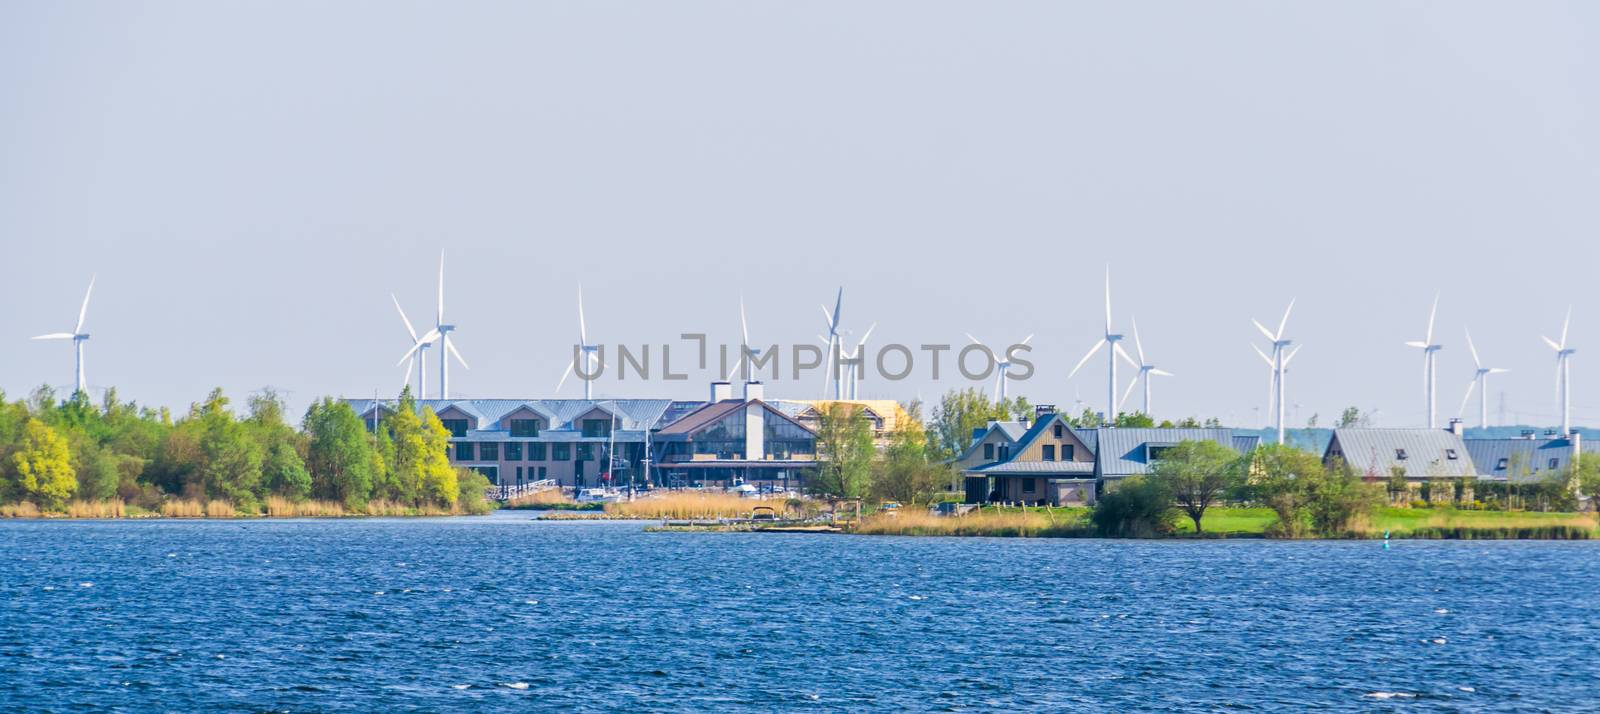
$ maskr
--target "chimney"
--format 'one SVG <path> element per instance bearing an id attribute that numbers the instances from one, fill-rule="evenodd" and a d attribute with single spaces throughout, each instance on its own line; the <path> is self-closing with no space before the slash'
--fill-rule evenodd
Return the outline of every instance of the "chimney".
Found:
<path id="1" fill-rule="evenodd" d="M 711 382 L 710 401 L 714 403 L 730 399 L 732 398 L 732 392 L 731 383 L 724 381 L 715 381 Z"/>
<path id="2" fill-rule="evenodd" d="M 764 386 L 762 382 L 753 380 L 745 382 L 744 387 L 744 398 L 746 401 L 755 400 L 764 400 Z"/>
<path id="3" fill-rule="evenodd" d="M 1452 418 L 1449 422 L 1448 431 L 1457 436 L 1464 436 L 1464 424 L 1461 418 Z"/>

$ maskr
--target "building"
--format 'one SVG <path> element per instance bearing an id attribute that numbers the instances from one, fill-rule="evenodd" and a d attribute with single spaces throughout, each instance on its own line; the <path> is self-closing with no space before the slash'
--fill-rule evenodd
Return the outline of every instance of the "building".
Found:
<path id="1" fill-rule="evenodd" d="M 550 479 L 567 488 L 649 483 L 651 474 L 646 473 L 645 455 L 656 453 L 649 437 L 668 423 L 701 407 L 701 403 L 654 399 L 585 400 L 581 399 L 477 399 L 443 400 L 418 400 L 418 406 L 432 408 L 451 435 L 449 457 L 452 464 L 480 472 L 496 484 L 510 486 Z M 395 408 L 395 400 L 346 400 L 371 429 Z M 613 452 L 617 456 L 614 474 L 609 457 Z"/>
<path id="2" fill-rule="evenodd" d="M 1406 501 L 1422 498 L 1424 484 L 1438 480 L 1461 480 L 1476 477 L 1477 471 L 1465 440 L 1460 421 L 1453 421 L 1449 429 L 1409 428 L 1343 428 L 1334 430 L 1323 457 L 1324 463 L 1342 462 L 1349 472 L 1368 481 L 1387 481 L 1399 474 L 1406 480 L 1409 492 Z M 1471 500 L 1471 493 L 1459 485 L 1441 496 L 1428 489 L 1429 500 L 1438 501 Z"/>
<path id="3" fill-rule="evenodd" d="M 1146 475 L 1166 450 L 1184 441 L 1212 441 L 1243 455 L 1253 452 L 1260 445 L 1260 436 L 1256 434 L 1238 434 L 1230 428 L 1102 428 L 1097 430 L 1097 463 L 1102 486 L 1108 491 L 1114 489 L 1121 480 L 1134 476 Z"/>
<path id="4" fill-rule="evenodd" d="M 1600 444 L 1584 444 L 1576 431 L 1569 437 L 1561 437 L 1551 433 L 1540 436 L 1535 432 L 1527 432 L 1520 438 L 1472 438 L 1463 440 L 1478 477 L 1489 480 L 1522 482 L 1541 481 L 1557 474 L 1565 474 L 1578 456 L 1585 455 L 1600 458 Z"/>
<path id="5" fill-rule="evenodd" d="M 801 487 L 808 472 L 816 466 L 816 431 L 763 399 L 763 384 L 747 381 L 743 398 L 734 398 L 729 382 L 713 382 L 710 401 L 672 421 L 652 435 L 657 449 L 657 477 L 666 486 L 732 486 L 745 484 L 764 489 Z"/>
<path id="6" fill-rule="evenodd" d="M 817 430 L 821 410 L 830 404 L 845 404 L 859 408 L 858 415 L 868 420 L 876 446 L 880 449 L 886 446 L 893 432 L 903 420 L 911 418 L 902 405 L 895 400 L 771 400 L 767 402 L 782 411 L 788 416 L 805 425 L 813 431 Z"/>

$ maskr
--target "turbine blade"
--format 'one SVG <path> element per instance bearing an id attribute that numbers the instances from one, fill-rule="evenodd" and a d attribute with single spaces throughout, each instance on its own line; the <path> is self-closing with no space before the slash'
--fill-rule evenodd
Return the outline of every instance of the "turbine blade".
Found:
<path id="1" fill-rule="evenodd" d="M 419 349 L 428 343 L 423 341 L 419 341 L 414 343 L 412 347 L 397 361 L 396 366 L 407 361 L 412 359 Z"/>
<path id="2" fill-rule="evenodd" d="M 90 282 L 80 309 L 80 314 L 74 330 L 74 334 L 81 334 L 83 330 L 83 325 L 85 321 L 87 308 L 97 276 L 92 276 Z"/>
<path id="3" fill-rule="evenodd" d="M 1026 336 L 1022 342 L 1018 344 L 1027 345 L 1035 335 L 1030 333 L 1027 337 Z"/>
<path id="4" fill-rule="evenodd" d="M 1143 366 L 1147 360 L 1142 349 L 1142 344 L 1137 326 L 1136 318 L 1130 317 L 1136 350 L 1138 356 L 1139 366 Z"/>
<path id="5" fill-rule="evenodd" d="M 1157 376 L 1164 376 L 1171 377 L 1175 376 L 1174 374 L 1164 370 L 1160 369 L 1150 369 L 1148 372 L 1149 374 Z"/>
<path id="6" fill-rule="evenodd" d="M 1101 339 L 1089 350 L 1069 374 L 1068 379 L 1070 379 L 1106 344 L 1106 340 Z"/>
<path id="7" fill-rule="evenodd" d="M 1458 409 L 1457 418 L 1462 416 L 1478 384 L 1478 378 L 1475 378 L 1469 382 L 1469 387 L 1464 396 Z"/>
<path id="8" fill-rule="evenodd" d="M 1274 337 L 1274 341 L 1282 340 L 1281 339 L 1284 333 L 1287 321 L 1294 306 L 1296 299 L 1292 298 L 1280 322 L 1276 336 Z"/>
<path id="9" fill-rule="evenodd" d="M 1403 344 L 1409 347 L 1425 349 L 1430 344 L 1423 341 L 1408 341 Z"/>
<path id="10" fill-rule="evenodd" d="M 825 305 L 819 305 L 820 309 L 823 311 L 825 318 L 825 322 L 827 323 L 830 334 L 835 333 L 835 324 L 831 313 Z"/>
<path id="11" fill-rule="evenodd" d="M 1111 334 L 1112 330 L 1112 319 L 1111 296 L 1110 277 L 1109 262 L 1106 267 L 1105 282 L 1105 319 L 1106 317 L 1105 328 L 1106 334 Z"/>
<path id="12" fill-rule="evenodd" d="M 443 341 L 446 350 L 455 357 L 462 367 L 470 370 L 470 367 L 461 355 L 451 340 L 446 336 Z"/>
<path id="13" fill-rule="evenodd" d="M 979 345 L 983 344 L 982 341 L 977 338 L 969 333 L 965 333 L 965 334 L 973 344 L 979 344 Z"/>
<path id="14" fill-rule="evenodd" d="M 1136 370 L 1142 368 L 1142 365 L 1135 361 L 1119 343 L 1115 343 L 1113 347 L 1114 352 L 1132 367 Z"/>
<path id="15" fill-rule="evenodd" d="M 1565 345 L 1567 344 L 1568 332 L 1572 310 L 1570 306 L 1564 318 L 1560 342 L 1561 349 L 1565 349 Z M 86 305 L 87 303 L 87 296 L 86 298 Z"/>
<path id="16" fill-rule="evenodd" d="M 1274 366 L 1273 359 L 1258 347 L 1252 343 L 1251 346 L 1254 351 L 1259 355 L 1264 362 L 1270 367 Z"/>
<path id="17" fill-rule="evenodd" d="M 1432 345 L 1433 341 L 1432 339 L 1437 309 L 1440 296 L 1437 292 L 1430 311 L 1430 313 L 1425 341 L 1427 344 Z"/>
<path id="18" fill-rule="evenodd" d="M 415 360 L 414 358 L 406 359 L 406 367 L 404 371 L 404 377 L 401 390 L 403 391 L 405 387 L 409 384 Z"/>
<path id="19" fill-rule="evenodd" d="M 581 283 L 578 288 L 578 313 L 580 325 L 580 345 L 584 347 L 588 346 L 586 335 L 586 324 L 584 314 Z"/>
<path id="20" fill-rule="evenodd" d="M 1258 321 L 1252 318 L 1251 323 L 1270 341 L 1276 341 L 1276 336 L 1267 328 Z"/>
<path id="21" fill-rule="evenodd" d="M 748 326 L 746 316 L 744 300 L 741 292 L 740 299 L 741 324 L 743 339 L 743 345 L 748 346 L 749 344 Z"/>
<path id="22" fill-rule="evenodd" d="M 1490 368 L 1487 373 L 1490 374 L 1495 374 L 1506 373 L 1512 370 L 1505 368 Z"/>
<path id="23" fill-rule="evenodd" d="M 437 304 L 437 324 L 444 324 L 443 318 L 444 304 L 444 251 L 441 250 L 439 269 Z"/>
<path id="24" fill-rule="evenodd" d="M 1131 394 L 1138 381 L 1138 376 L 1136 375 L 1130 381 L 1127 388 L 1118 400 L 1117 405 L 1117 411 L 1121 413 L 1123 405 Z"/>
<path id="25" fill-rule="evenodd" d="M 869 328 L 858 343 L 856 350 L 856 353 L 858 354 L 867 341 L 870 335 L 875 328 L 877 323 L 872 323 Z M 852 354 L 852 358 L 855 358 L 856 354 Z"/>
<path id="26" fill-rule="evenodd" d="M 1285 368 L 1304 345 L 1297 345 L 1284 356 L 1283 363 Z"/>
<path id="27" fill-rule="evenodd" d="M 1554 341 L 1547 337 L 1541 335 L 1541 339 L 1550 347 L 1558 352 L 1564 349 Z"/>
<path id="28" fill-rule="evenodd" d="M 1469 329 L 1464 328 L 1465 335 L 1470 354 L 1474 362 L 1475 368 L 1481 369 L 1482 365 L 1469 331 Z"/>
<path id="29" fill-rule="evenodd" d="M 569 376 L 573 373 L 574 367 L 573 363 L 569 361 L 563 374 L 558 383 L 556 389 L 556 393 L 559 394 L 562 387 Z"/>
<path id="30" fill-rule="evenodd" d="M 838 325 L 842 308 L 842 286 L 838 289 L 838 293 L 836 299 L 836 304 L 831 317 L 831 324 L 835 331 Z"/>
<path id="31" fill-rule="evenodd" d="M 74 333 L 52 333 L 44 335 L 37 336 L 30 338 L 33 340 L 43 340 L 70 339 L 76 336 Z"/>
<path id="32" fill-rule="evenodd" d="M 391 297 L 413 342 L 417 342 L 417 335 L 416 331 L 401 307 L 396 296 L 391 292 Z"/>

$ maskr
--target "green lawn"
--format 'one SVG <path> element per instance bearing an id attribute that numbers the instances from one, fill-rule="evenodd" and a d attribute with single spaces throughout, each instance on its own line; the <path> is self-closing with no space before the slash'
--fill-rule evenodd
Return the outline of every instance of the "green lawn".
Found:
<path id="1" fill-rule="evenodd" d="M 1207 510 L 1202 520 L 1202 526 L 1205 532 L 1232 535 L 1261 535 L 1267 527 L 1276 521 L 1276 516 L 1272 510 L 1267 508 L 1247 508 L 1213 507 Z M 1195 533 L 1193 522 L 1180 512 L 1176 525 L 1176 533 Z"/>
<path id="2" fill-rule="evenodd" d="M 1382 507 L 1377 510 L 1364 530 L 1374 535 L 1381 535 L 1385 529 L 1398 538 L 1421 528 L 1450 528 L 1489 529 L 1567 526 L 1595 528 L 1595 520 L 1583 514 L 1559 513 L 1454 510 L 1450 509 Z M 1213 507 L 1207 510 L 1202 522 L 1206 533 L 1232 535 L 1260 535 L 1277 520 L 1275 514 L 1268 508 Z M 1177 534 L 1194 534 L 1193 523 L 1181 514 L 1175 523 Z"/>

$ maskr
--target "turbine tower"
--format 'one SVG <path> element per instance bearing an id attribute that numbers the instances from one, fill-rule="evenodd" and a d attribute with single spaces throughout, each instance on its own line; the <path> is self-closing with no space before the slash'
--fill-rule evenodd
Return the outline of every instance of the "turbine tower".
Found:
<path id="1" fill-rule="evenodd" d="M 33 337 L 34 340 L 48 340 L 69 339 L 73 341 L 75 350 L 75 379 L 74 394 L 86 391 L 87 385 L 84 358 L 84 344 L 91 336 L 83 331 L 87 308 L 94 285 L 97 276 L 92 276 L 82 304 L 76 325 L 71 332 L 46 334 Z"/>
<path id="2" fill-rule="evenodd" d="M 594 366 L 602 361 L 597 354 L 599 347 L 588 342 L 586 335 L 586 324 L 584 314 L 581 284 L 578 289 L 578 313 L 580 333 L 579 349 L 585 364 L 585 373 L 594 374 Z M 573 372 L 575 368 L 575 361 L 569 361 L 556 389 L 558 393 L 566 380 Z M 592 400 L 592 379 L 588 377 L 581 377 L 583 382 L 584 400 Z"/>
<path id="3" fill-rule="evenodd" d="M 416 395 L 418 399 L 426 399 L 426 356 L 428 348 L 440 337 L 437 329 L 432 329 L 424 335 L 419 337 L 400 305 L 396 296 L 392 292 L 391 297 L 412 341 L 412 346 L 396 364 L 406 363 L 407 382 L 414 362 L 416 366 L 417 391 Z"/>
<path id="4" fill-rule="evenodd" d="M 1541 335 L 1545 343 L 1557 352 L 1556 371 L 1557 399 L 1561 420 L 1561 433 L 1564 437 L 1571 434 L 1570 406 L 1570 357 L 1577 351 L 1567 346 L 1568 329 L 1570 325 L 1571 310 L 1570 306 L 1563 324 L 1559 343 Z"/>
<path id="5" fill-rule="evenodd" d="M 827 366 L 824 372 L 823 386 L 825 397 L 828 379 L 831 375 L 834 381 L 834 400 L 843 399 L 842 377 L 839 373 L 837 357 L 842 349 L 840 340 L 839 325 L 842 306 L 842 286 L 837 293 L 835 308 L 830 312 L 825 305 L 821 306 L 827 325 Z"/>
<path id="6" fill-rule="evenodd" d="M 1273 344 L 1270 358 L 1257 347 L 1251 345 L 1256 351 L 1272 368 L 1271 407 L 1278 444 L 1285 444 L 1285 394 L 1286 390 L 1285 375 L 1287 364 L 1298 351 L 1298 347 L 1292 352 L 1287 352 L 1286 348 L 1294 344 L 1291 340 L 1284 339 L 1287 320 L 1295 303 L 1292 298 L 1275 333 L 1269 330 L 1257 320 L 1251 319 L 1254 326 L 1266 336 Z"/>
<path id="7" fill-rule="evenodd" d="M 1119 408 L 1131 394 L 1134 386 L 1142 380 L 1143 384 L 1143 406 L 1142 413 L 1147 416 L 1151 416 L 1151 393 L 1150 376 L 1174 376 L 1172 373 L 1159 369 L 1148 361 L 1142 349 L 1142 344 L 1137 326 L 1136 319 L 1130 317 L 1136 348 L 1135 353 L 1138 358 L 1138 371 L 1119 401 Z"/>
<path id="8" fill-rule="evenodd" d="M 444 254 L 441 250 L 439 273 L 437 315 L 435 332 L 438 332 L 438 340 L 441 345 L 440 364 L 440 388 L 439 393 L 440 399 L 449 399 L 448 364 L 452 355 L 464 368 L 471 369 L 464 359 L 456 349 L 449 336 L 457 327 L 444 321 Z"/>
<path id="9" fill-rule="evenodd" d="M 997 355 L 997 368 L 995 392 L 999 401 L 1003 401 L 1007 398 L 1009 381 L 1008 372 L 1011 362 L 1008 356 L 1009 349 L 1006 354 Z M 985 344 L 969 333 L 965 335 L 975 344 Z M 1027 345 L 1034 335 L 1030 334 L 1018 345 Z"/>
<path id="10" fill-rule="evenodd" d="M 852 361 L 848 366 L 848 372 L 846 376 L 847 395 L 849 399 L 854 400 L 859 398 L 858 392 L 859 378 L 864 363 L 853 362 L 861 358 L 864 352 L 864 346 L 876 326 L 874 322 L 865 333 L 853 351 L 845 354 L 844 357 Z"/>
<path id="11" fill-rule="evenodd" d="M 1133 360 L 1119 344 L 1124 336 L 1113 332 L 1109 264 L 1106 270 L 1105 293 L 1105 333 L 1084 356 L 1069 374 L 1069 381 L 1101 348 L 1111 345 L 1108 354 L 1107 410 L 1103 420 L 1109 425 L 1115 421 L 1118 402 L 1116 370 L 1116 361 L 1119 356 L 1137 369 L 1139 365 Z"/>
<path id="12" fill-rule="evenodd" d="M 1429 429 L 1437 428 L 1436 415 L 1436 355 L 1443 347 L 1433 342 L 1433 329 L 1440 295 L 1436 294 L 1429 316 L 1425 340 L 1405 342 L 1406 346 L 1422 349 L 1424 357 L 1424 390 L 1426 402 L 1426 424 Z"/>
<path id="13" fill-rule="evenodd" d="M 1458 410 L 1458 418 L 1463 413 L 1475 390 L 1480 394 L 1480 427 L 1488 428 L 1488 409 L 1487 405 L 1488 391 L 1487 379 L 1488 375 L 1503 373 L 1510 370 L 1499 368 L 1485 368 L 1481 362 L 1468 329 L 1466 333 L 1466 339 L 1476 370 L 1473 378 Z"/>

